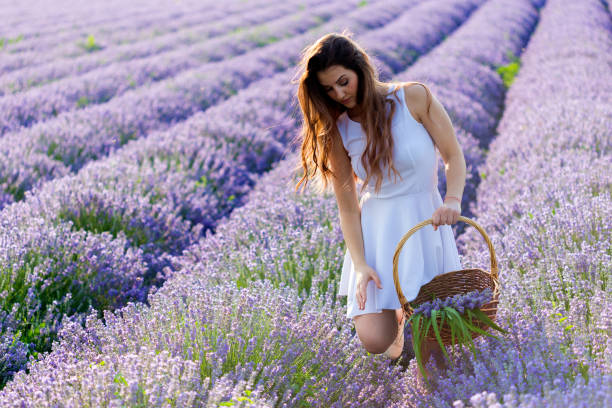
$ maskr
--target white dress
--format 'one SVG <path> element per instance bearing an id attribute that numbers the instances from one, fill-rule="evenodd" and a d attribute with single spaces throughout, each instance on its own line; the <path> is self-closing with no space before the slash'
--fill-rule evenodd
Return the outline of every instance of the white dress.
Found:
<path id="1" fill-rule="evenodd" d="M 338 296 L 347 296 L 347 318 L 369 313 L 382 313 L 382 309 L 397 309 L 401 308 L 393 280 L 393 256 L 400 239 L 415 225 L 432 217 L 434 212 L 443 202 L 437 186 L 437 169 L 438 157 L 432 140 L 425 127 L 412 116 L 405 102 L 403 89 L 400 85 L 396 99 L 392 92 L 386 98 L 395 98 L 396 110 L 392 119 L 392 134 L 394 139 L 393 162 L 403 179 L 394 183 L 394 172 L 388 177 L 386 167 L 383 172 L 383 181 L 379 193 L 374 193 L 375 177 L 369 181 L 360 200 L 362 229 L 366 263 L 377 272 L 383 288 L 378 288 L 372 279 L 367 284 L 365 308 L 361 311 L 355 298 L 355 273 L 350 253 L 346 249 L 339 285 Z M 422 286 L 441 273 L 462 269 L 460 260 L 451 225 L 441 225 L 436 232 L 431 224 L 420 229 L 410 236 L 402 248 L 398 261 L 400 285 L 407 300 L 414 300 Z M 365 136 L 360 123 L 351 120 L 345 111 L 339 117 L 337 123 L 344 145 L 349 154 L 354 172 L 361 180 L 365 180 L 366 174 L 361 162 L 361 156 L 365 147 Z"/>

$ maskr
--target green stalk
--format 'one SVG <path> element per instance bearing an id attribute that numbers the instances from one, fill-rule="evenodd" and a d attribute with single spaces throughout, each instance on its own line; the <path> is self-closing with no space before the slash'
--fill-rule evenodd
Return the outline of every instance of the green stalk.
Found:
<path id="1" fill-rule="evenodd" d="M 475 348 L 468 328 L 464 320 L 454 308 L 446 307 L 443 309 L 450 315 L 454 317 L 454 323 L 459 331 L 460 335 L 460 339 L 459 340 L 462 344 L 466 344 L 475 355 Z"/>
<path id="2" fill-rule="evenodd" d="M 433 310 L 431 314 L 433 329 L 436 338 L 444 354 L 447 358 L 449 360 L 451 359 L 450 358 L 443 343 L 439 332 L 444 323 L 444 319 L 445 315 L 443 312 L 437 310 Z M 438 313 L 440 313 L 441 318 L 440 327 L 441 328 L 438 327 L 437 320 Z"/>
<path id="3" fill-rule="evenodd" d="M 449 321 L 449 326 L 451 330 L 451 344 L 456 344 L 456 338 L 455 340 L 456 334 L 454 324 L 451 323 L 452 317 L 447 313 L 445 313 Z"/>
<path id="4" fill-rule="evenodd" d="M 422 341 L 421 336 L 422 338 L 422 332 L 420 329 L 421 322 L 424 317 L 420 314 L 416 315 L 413 315 L 411 319 L 413 323 L 411 324 L 413 329 L 413 348 L 415 352 L 415 357 L 417 361 L 418 366 L 423 374 L 424 370 L 422 363 L 421 347 Z"/>
<path id="5" fill-rule="evenodd" d="M 501 332 L 505 334 L 509 333 L 508 332 L 500 327 L 491 320 L 484 312 L 479 309 L 474 309 L 473 312 L 475 315 L 477 317 L 482 321 L 488 325 L 496 330 Z"/>
<path id="6" fill-rule="evenodd" d="M 480 319 L 478 317 L 474 315 L 472 311 L 468 309 L 467 313 L 470 317 L 470 321 L 471 322 L 467 323 L 469 329 L 471 330 L 479 333 L 493 338 L 498 339 L 498 337 L 484 330 L 480 329 L 477 325 L 472 323 L 472 317 L 473 315 L 476 319 Z"/>

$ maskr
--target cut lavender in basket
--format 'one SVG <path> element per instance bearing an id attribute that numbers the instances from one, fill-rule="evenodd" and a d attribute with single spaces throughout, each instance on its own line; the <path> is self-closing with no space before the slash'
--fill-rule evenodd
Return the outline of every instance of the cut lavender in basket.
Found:
<path id="1" fill-rule="evenodd" d="M 455 309 L 462 315 L 466 309 L 475 309 L 481 307 L 492 299 L 493 294 L 490 288 L 486 288 L 480 291 L 476 290 L 463 294 L 458 294 L 444 299 L 436 298 L 431 301 L 425 302 L 414 309 L 414 315 L 419 314 L 429 318 L 433 310 L 441 310 L 445 307 L 450 307 Z"/>
<path id="2" fill-rule="evenodd" d="M 422 353 L 422 345 L 426 338 L 434 335 L 442 351 L 450 361 L 445 342 L 449 345 L 467 345 L 474 355 L 476 354 L 473 338 L 479 335 L 484 335 L 497 338 L 485 330 L 491 328 L 503 333 L 507 332 L 496 324 L 491 318 L 479 309 L 493 299 L 493 292 L 489 287 L 482 290 L 476 290 L 466 293 L 453 295 L 443 299 L 436 298 L 418 305 L 409 319 L 413 332 L 413 347 L 418 366 L 425 377 L 424 364 Z M 443 328 L 451 332 L 451 337 L 443 340 L 442 335 Z"/>

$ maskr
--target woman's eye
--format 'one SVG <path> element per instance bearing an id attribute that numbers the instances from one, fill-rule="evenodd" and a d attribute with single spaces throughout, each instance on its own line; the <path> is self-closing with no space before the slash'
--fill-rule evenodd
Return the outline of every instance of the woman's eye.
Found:
<path id="1" fill-rule="evenodd" d="M 344 86 L 348 84 L 348 81 L 345 81 L 339 85 Z"/>

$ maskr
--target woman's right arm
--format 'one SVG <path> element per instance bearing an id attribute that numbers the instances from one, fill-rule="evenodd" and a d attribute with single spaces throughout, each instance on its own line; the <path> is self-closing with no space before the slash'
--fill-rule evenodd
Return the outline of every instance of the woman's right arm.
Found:
<path id="1" fill-rule="evenodd" d="M 337 128 L 335 128 L 336 134 L 333 135 L 330 156 L 330 166 L 334 174 L 332 183 L 338 206 L 341 230 L 357 275 L 356 288 L 357 300 L 361 309 L 365 307 L 366 293 L 366 286 L 369 279 L 373 279 L 379 288 L 383 288 L 375 270 L 368 266 L 365 259 L 363 238 L 361 226 L 361 213 L 355 181 L 353 177 L 353 171 L 348 154 L 344 147 Z"/>
<path id="2" fill-rule="evenodd" d="M 333 187 L 337 202 L 342 233 L 353 262 L 355 266 L 365 264 L 364 247 L 361 226 L 361 213 L 355 181 L 353 177 L 353 171 L 348 154 L 343 145 L 339 134 L 335 134 L 332 138 L 332 146 L 330 154 L 330 165 L 335 177 L 333 177 Z"/>

